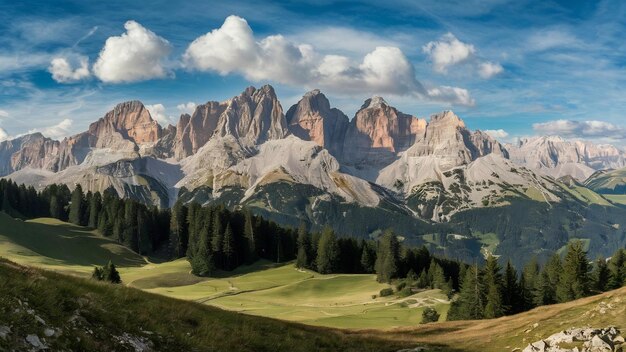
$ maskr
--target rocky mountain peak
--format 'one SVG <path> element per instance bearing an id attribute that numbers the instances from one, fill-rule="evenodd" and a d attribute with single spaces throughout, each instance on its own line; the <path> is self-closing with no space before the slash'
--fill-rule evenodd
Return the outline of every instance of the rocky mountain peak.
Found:
<path id="1" fill-rule="evenodd" d="M 465 122 L 459 118 L 454 112 L 450 110 L 445 111 L 431 115 L 429 124 L 445 124 L 450 126 L 457 127 L 465 128 Z"/>
<path id="2" fill-rule="evenodd" d="M 366 99 L 364 103 L 361 108 L 362 109 L 374 109 L 383 107 L 387 107 L 389 106 L 385 100 L 382 97 L 378 96 L 373 96 L 372 98 Z"/>
<path id="3" fill-rule="evenodd" d="M 117 105 L 102 118 L 90 125 L 88 133 L 94 136 L 98 139 L 104 138 L 113 133 L 120 133 L 124 139 L 128 139 L 138 144 L 151 143 L 155 142 L 160 138 L 162 130 L 160 125 L 152 118 L 149 112 L 140 101 L 134 100 L 121 103 Z"/>
<path id="4" fill-rule="evenodd" d="M 358 165 L 366 160 L 370 163 L 379 164 L 385 164 L 395 157 L 398 153 L 407 149 L 424 134 L 426 122 L 411 115 L 405 114 L 390 106 L 381 97 L 373 97 L 365 101 L 362 107 L 356 114 L 349 126 L 344 145 L 344 161 L 350 164 Z"/>
<path id="5" fill-rule="evenodd" d="M 343 144 L 345 136 L 349 123 L 348 117 L 339 110 L 335 108 L 331 108 L 330 103 L 324 94 L 316 89 L 305 94 L 300 101 L 289 109 L 286 115 L 289 131 L 296 136 L 302 139 L 312 141 L 325 148 L 333 155 L 341 155 Z"/>

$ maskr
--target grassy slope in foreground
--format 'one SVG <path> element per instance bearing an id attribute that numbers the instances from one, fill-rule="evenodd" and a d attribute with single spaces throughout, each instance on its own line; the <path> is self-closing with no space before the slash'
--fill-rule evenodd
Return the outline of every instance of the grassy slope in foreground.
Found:
<path id="1" fill-rule="evenodd" d="M 406 298 L 389 297 L 372 299 L 372 295 L 377 295 L 381 289 L 390 286 L 376 282 L 374 275 L 323 275 L 310 271 L 296 270 L 292 264 L 278 265 L 263 261 L 209 279 L 191 275 L 189 263 L 184 259 L 162 263 L 146 263 L 143 258 L 110 240 L 84 228 L 51 219 L 36 219 L 23 222 L 0 212 L 0 255 L 19 264 L 30 265 L 86 277 L 90 275 L 93 265 L 103 265 L 111 258 L 118 266 L 123 282 L 127 285 L 171 297 L 199 302 L 234 311 L 320 326 L 344 328 L 367 328 L 388 329 L 419 324 L 424 306 L 434 306 L 440 313 L 443 322 L 449 307 L 446 297 L 438 290 L 425 291 Z"/>
<path id="2" fill-rule="evenodd" d="M 24 350 L 25 338 L 32 334 L 44 338 L 46 329 L 54 329 L 54 335 L 44 340 L 51 350 L 94 351 L 133 351 L 132 346 L 118 343 L 120 339 L 129 339 L 153 346 L 155 351 L 391 351 L 413 346 L 409 341 L 391 341 L 379 336 L 307 326 L 230 312 L 191 302 L 182 301 L 118 285 L 105 284 L 66 275 L 18 266 L 5 260 L 0 261 L 0 326 L 10 326 L 11 333 L 5 338 L 0 338 L 0 350 L 13 349 Z"/>

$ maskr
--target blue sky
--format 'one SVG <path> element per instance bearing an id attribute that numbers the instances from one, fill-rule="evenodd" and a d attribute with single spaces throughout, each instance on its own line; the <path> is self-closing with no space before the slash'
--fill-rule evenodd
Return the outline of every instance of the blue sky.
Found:
<path id="1" fill-rule="evenodd" d="M 509 1 L 505 0 L 425 1 L 289 1 L 279 2 L 239 1 L 235 2 L 189 1 L 179 4 L 169 1 L 26 1 L 18 3 L 0 0 L 0 138 L 37 130 L 56 138 L 86 130 L 87 126 L 120 101 L 141 99 L 162 122 L 176 122 L 180 113 L 209 100 L 225 100 L 251 85 L 273 84 L 285 110 L 309 89 L 321 88 L 335 105 L 351 117 L 368 96 L 380 95 L 403 112 L 424 117 L 444 109 L 453 109 L 471 129 L 489 130 L 503 141 L 538 134 L 559 134 L 563 136 L 626 145 L 626 46 L 624 42 L 626 7 L 623 1 Z"/>

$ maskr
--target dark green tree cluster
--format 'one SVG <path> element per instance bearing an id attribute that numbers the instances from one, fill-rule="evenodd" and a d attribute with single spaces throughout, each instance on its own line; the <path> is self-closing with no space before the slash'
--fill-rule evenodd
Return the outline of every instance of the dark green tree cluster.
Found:
<path id="1" fill-rule="evenodd" d="M 121 279 L 120 275 L 115 266 L 110 260 L 105 266 L 101 267 L 95 267 L 92 275 L 92 279 L 99 281 L 104 281 L 112 283 L 117 284 L 121 283 Z"/>
<path id="2" fill-rule="evenodd" d="M 21 218 L 48 217 L 50 216 L 64 220 L 67 220 L 67 213 L 65 208 L 68 202 L 70 193 L 66 186 L 50 186 L 39 194 L 32 186 L 18 185 L 10 180 L 2 179 L 0 182 L 0 209 L 11 216 Z"/>
<path id="3" fill-rule="evenodd" d="M 503 272 L 494 257 L 489 257 L 483 267 L 473 266 L 467 269 L 462 276 L 459 295 L 452 304 L 448 316 L 449 320 L 494 318 L 500 316 L 522 312 L 538 306 L 566 302 L 588 296 L 592 294 L 618 288 L 626 284 L 626 250 L 619 249 L 610 260 L 599 259 L 594 266 L 589 262 L 581 240 L 569 243 L 564 257 L 555 254 L 541 267 L 535 258 L 528 262 L 519 275 L 509 262 Z"/>
<path id="4" fill-rule="evenodd" d="M 181 202 L 177 202 L 172 209 L 170 246 L 173 257 L 181 257 L 186 256 L 191 264 L 193 273 L 197 275 L 210 275 L 216 270 L 232 270 L 243 264 L 250 264 L 260 258 L 278 262 L 290 261 L 296 258 L 296 250 L 297 232 L 292 229 L 281 227 L 274 223 L 253 215 L 247 210 L 230 211 L 223 206 L 212 206 L 202 207 L 195 203 L 186 205 Z"/>

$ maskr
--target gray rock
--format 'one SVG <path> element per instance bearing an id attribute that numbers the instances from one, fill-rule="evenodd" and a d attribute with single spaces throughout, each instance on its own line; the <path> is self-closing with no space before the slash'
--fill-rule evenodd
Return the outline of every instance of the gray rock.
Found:
<path id="1" fill-rule="evenodd" d="M 36 348 L 41 349 L 46 348 L 45 344 L 41 342 L 41 341 L 37 335 L 31 334 L 26 337 L 26 341 L 31 345 Z"/>
<path id="2" fill-rule="evenodd" d="M 2 338 L 4 340 L 11 332 L 11 331 L 10 327 L 6 326 L 0 326 L 0 338 Z"/>
<path id="3" fill-rule="evenodd" d="M 55 335 L 55 330 L 50 328 L 46 328 L 44 331 L 44 335 L 47 337 L 51 337 Z"/>

